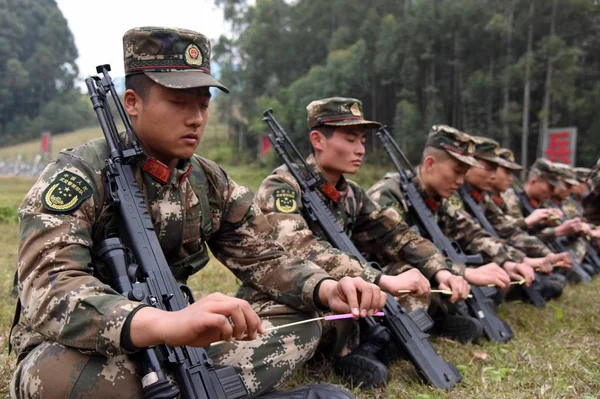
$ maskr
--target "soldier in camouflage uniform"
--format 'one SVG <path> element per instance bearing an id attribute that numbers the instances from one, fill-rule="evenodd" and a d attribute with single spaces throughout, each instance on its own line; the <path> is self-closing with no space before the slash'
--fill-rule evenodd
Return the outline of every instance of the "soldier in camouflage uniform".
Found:
<path id="1" fill-rule="evenodd" d="M 522 168 L 511 159 L 512 153 L 507 150 L 501 152 L 499 145 L 496 141 L 483 137 L 474 137 L 476 143 L 476 154 L 486 153 L 491 155 L 478 157 L 479 162 L 483 164 L 485 168 L 477 169 L 472 169 L 467 173 L 465 185 L 473 198 L 484 212 L 486 218 L 494 228 L 500 237 L 505 240 L 511 246 L 523 252 L 528 257 L 524 261 L 543 274 L 536 274 L 536 281 L 542 285 L 543 294 L 544 298 L 555 298 L 560 296 L 566 284 L 564 276 L 552 273 L 553 265 L 559 262 L 570 262 L 570 257 L 568 253 L 554 254 L 541 240 L 515 225 L 516 219 L 504 212 L 505 206 L 499 194 L 509 188 L 512 178 L 512 171 L 516 171 Z"/>
<path id="2" fill-rule="evenodd" d="M 219 340 L 235 340 L 210 347 L 209 354 L 217 363 L 238 367 L 252 396 L 267 392 L 284 381 L 298 367 L 313 354 L 320 339 L 321 325 L 315 322 L 262 335 L 267 327 L 311 319 L 318 310 L 371 314 L 383 306 L 386 297 L 376 286 L 357 278 L 337 281 L 315 264 L 290 256 L 273 239 L 273 230 L 246 188 L 237 184 L 215 163 L 194 154 L 206 125 L 211 87 L 228 90 L 210 75 L 210 43 L 204 36 L 194 31 L 151 27 L 131 29 L 124 35 L 124 52 L 127 89 L 123 103 L 145 153 L 135 172 L 162 249 L 176 279 L 182 283 L 208 263 L 208 249 L 242 281 L 266 296 L 251 306 L 245 301 L 214 293 L 177 312 L 165 312 L 125 298 L 110 287 L 110 279 L 93 246 L 115 231 L 115 216 L 108 207 L 102 173 L 109 150 L 104 139 L 94 140 L 74 149 L 63 150 L 41 175 L 20 206 L 20 245 L 18 271 L 18 288 L 23 320 L 12 330 L 11 342 L 18 356 L 18 365 L 10 384 L 11 397 L 89 397 L 134 398 L 142 396 L 138 364 L 129 356 L 142 348 L 159 344 L 205 346 Z M 349 393 L 329 387 L 313 391 L 319 397 L 350 397 Z"/>
<path id="3" fill-rule="evenodd" d="M 308 258 L 318 264 L 335 277 L 349 276 L 360 276 L 394 295 L 400 290 L 410 290 L 417 297 L 429 294 L 429 279 L 454 292 L 452 300 L 466 297 L 470 288 L 461 277 L 453 275 L 446 260 L 430 242 L 422 238 L 401 221 L 401 217 L 395 209 L 381 210 L 356 183 L 345 178 L 344 173 L 354 174 L 358 171 L 365 153 L 365 129 L 379 127 L 380 123 L 364 120 L 361 101 L 350 98 L 334 97 L 311 102 L 307 107 L 309 135 L 314 154 L 307 158 L 307 163 L 322 177 L 323 185 L 319 193 L 340 224 L 356 246 L 368 259 L 377 260 L 386 267 L 386 275 L 368 265 L 363 265 L 354 258 L 332 247 L 317 223 L 311 222 L 304 212 L 300 187 L 285 165 L 278 168 L 262 182 L 256 196 L 256 202 L 279 233 L 279 241 L 293 254 Z M 419 303 L 413 299 L 408 299 L 401 303 L 410 309 Z M 345 354 L 347 348 L 343 351 L 337 350 L 331 355 L 335 358 Z M 341 347 L 357 346 L 346 344 L 347 338 L 340 338 Z"/>
<path id="4" fill-rule="evenodd" d="M 470 283 L 477 285 L 494 284 L 503 289 L 508 285 L 506 275 L 515 280 L 525 279 L 528 286 L 535 278 L 533 269 L 523 261 L 526 257 L 522 252 L 491 236 L 478 224 L 464 208 L 462 201 L 456 191 L 464 182 L 466 173 L 473 167 L 481 168 L 481 164 L 475 159 L 475 143 L 470 135 L 448 126 L 441 125 L 433 127 L 428 137 L 423 154 L 421 163 L 417 168 L 417 175 L 415 182 L 426 203 L 434 215 L 442 231 L 450 240 L 455 241 L 466 254 L 481 254 L 488 265 L 477 268 L 467 268 L 465 276 Z M 405 200 L 399 185 L 399 178 L 397 174 L 390 174 L 372 187 L 368 194 L 383 207 L 404 208 L 403 204 Z"/>
<path id="5" fill-rule="evenodd" d="M 565 190 L 565 185 L 561 180 L 559 172 L 552 162 L 539 158 L 532 165 L 529 172 L 527 181 L 519 192 L 513 188 L 507 190 L 501 194 L 507 205 L 508 213 L 518 218 L 522 218 L 526 213 L 522 201 L 526 201 L 535 209 L 548 209 L 549 214 L 541 222 L 534 225 L 528 225 L 530 233 L 547 242 L 553 241 L 558 237 L 567 237 L 573 244 L 578 240 L 578 236 L 584 231 L 584 225 L 579 218 L 572 219 L 561 222 L 563 215 L 561 210 L 553 207 L 551 200 L 553 194 L 557 191 Z M 575 261 L 581 262 L 585 255 L 585 251 L 577 250 Z M 574 273 L 570 273 L 566 276 L 573 282 L 579 282 L 580 278 Z"/>
<path id="6" fill-rule="evenodd" d="M 600 159 L 599 159 L 596 166 L 587 177 L 586 181 L 590 189 L 589 194 L 586 195 L 582 202 L 583 207 L 584 209 L 583 216 L 594 225 L 600 225 Z"/>

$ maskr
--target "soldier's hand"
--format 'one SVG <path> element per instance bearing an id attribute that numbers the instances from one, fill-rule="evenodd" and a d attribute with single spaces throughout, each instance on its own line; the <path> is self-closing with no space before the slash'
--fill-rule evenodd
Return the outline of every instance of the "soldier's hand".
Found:
<path id="1" fill-rule="evenodd" d="M 321 302 L 335 313 L 352 313 L 356 318 L 361 317 L 371 316 L 382 309 L 386 302 L 387 296 L 378 286 L 367 282 L 359 277 L 345 277 L 338 281 L 332 280 L 325 280 L 320 284 L 318 296 Z"/>
<path id="2" fill-rule="evenodd" d="M 559 236 L 572 235 L 580 233 L 582 230 L 582 224 L 580 218 L 574 218 L 564 222 L 556 228 L 556 235 Z"/>
<path id="3" fill-rule="evenodd" d="M 548 256 L 540 258 L 532 258 L 526 257 L 523 262 L 530 266 L 535 270 L 539 271 L 546 274 L 550 274 L 553 269 L 553 264 Z"/>
<path id="4" fill-rule="evenodd" d="M 199 300 L 184 309 L 174 312 L 169 312 L 149 307 L 140 310 L 132 317 L 130 332 L 132 343 L 140 348 L 164 343 L 173 346 L 180 346 L 185 345 L 199 347 L 204 347 L 215 341 L 236 339 L 252 340 L 260 333 L 264 333 L 260 318 L 246 301 L 217 293 L 213 293 Z"/>
<path id="5" fill-rule="evenodd" d="M 508 288 L 511 279 L 505 270 L 495 263 L 490 263 L 477 267 L 467 267 L 465 270 L 465 279 L 470 283 L 476 286 L 488 286 L 492 284 L 502 290 Z"/>
<path id="6" fill-rule="evenodd" d="M 538 223 L 546 220 L 549 218 L 554 214 L 553 210 L 548 208 L 538 208 L 540 209 L 535 209 L 530 215 L 525 218 L 525 221 L 528 226 L 532 226 Z"/>
<path id="7" fill-rule="evenodd" d="M 552 264 L 556 267 L 571 268 L 571 267 L 573 263 L 573 259 L 569 253 L 567 252 L 563 252 L 555 254 L 553 253 L 547 255 L 547 256 Z"/>
<path id="8" fill-rule="evenodd" d="M 463 277 L 454 275 L 447 270 L 441 270 L 435 274 L 435 278 L 441 290 L 448 290 L 453 292 L 449 299 L 452 304 L 458 300 L 466 300 L 470 291 L 470 287 L 467 281 Z"/>
<path id="9" fill-rule="evenodd" d="M 519 281 L 525 278 L 525 286 L 530 286 L 535 279 L 535 275 L 534 271 L 532 267 L 526 264 L 522 263 L 517 263 L 508 261 L 504 263 L 503 267 L 511 278 L 512 280 Z"/>
<path id="10" fill-rule="evenodd" d="M 407 290 L 411 292 L 411 295 L 421 297 L 425 297 L 429 296 L 431 287 L 428 279 L 417 269 L 412 269 L 395 276 L 383 275 L 380 280 L 379 285 L 383 290 L 397 297 L 399 290 Z"/>

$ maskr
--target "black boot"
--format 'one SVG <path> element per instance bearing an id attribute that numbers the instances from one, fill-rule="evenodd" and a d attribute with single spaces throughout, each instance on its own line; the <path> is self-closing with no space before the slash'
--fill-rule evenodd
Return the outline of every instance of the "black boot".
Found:
<path id="1" fill-rule="evenodd" d="M 435 323 L 433 327 L 430 331 L 431 335 L 442 336 L 462 343 L 475 342 L 483 335 L 483 328 L 479 320 L 469 316 L 457 315 L 448 315 L 444 317 L 434 319 Z"/>
<path id="2" fill-rule="evenodd" d="M 286 398 L 299 399 L 355 399 L 354 395 L 350 392 L 338 387 L 331 385 L 330 384 L 318 384 L 312 384 L 295 389 L 291 391 L 283 391 L 271 392 L 257 397 L 257 399 L 282 399 Z"/>
<path id="3" fill-rule="evenodd" d="M 334 363 L 334 371 L 346 381 L 355 386 L 359 386 L 363 389 L 369 389 L 379 387 L 385 385 L 389 379 L 389 368 L 379 360 L 375 354 L 366 349 L 361 346 L 346 356 L 336 359 Z"/>

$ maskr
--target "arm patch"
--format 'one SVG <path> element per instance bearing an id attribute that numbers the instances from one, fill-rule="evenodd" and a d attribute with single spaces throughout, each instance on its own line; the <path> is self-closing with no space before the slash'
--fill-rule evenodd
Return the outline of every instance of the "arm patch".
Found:
<path id="1" fill-rule="evenodd" d="M 77 208 L 88 198 L 92 195 L 92 187 L 81 177 L 67 171 L 62 171 L 43 192 L 41 200 L 45 209 L 51 212 L 58 213 L 69 213 Z"/>
<path id="2" fill-rule="evenodd" d="M 297 194 L 294 190 L 286 188 L 284 189 L 278 189 L 273 192 L 274 204 L 275 210 L 280 213 L 298 213 Z"/>

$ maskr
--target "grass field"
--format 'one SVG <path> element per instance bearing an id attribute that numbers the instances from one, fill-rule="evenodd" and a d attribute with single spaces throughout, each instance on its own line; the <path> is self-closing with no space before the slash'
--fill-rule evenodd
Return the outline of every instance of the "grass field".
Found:
<path id="1" fill-rule="evenodd" d="M 600 389 L 600 301 L 600 278 L 584 286 L 570 286 L 561 298 L 540 310 L 519 302 L 501 305 L 500 314 L 515 330 L 516 338 L 508 343 L 501 344 L 484 341 L 477 344 L 462 345 L 446 340 L 433 340 L 435 346 L 445 359 L 455 364 L 463 375 L 463 381 L 454 388 L 446 392 L 434 389 L 420 383 L 411 364 L 402 360 L 392 365 L 392 381 L 385 389 L 362 392 L 355 390 L 359 398 L 587 398 L 596 398 Z M 0 397 L 7 397 L 7 387 L 14 365 L 14 356 L 7 356 L 7 339 L 15 302 L 10 296 L 18 249 L 18 226 L 14 219 L 0 217 L 0 291 L 0 345 L 4 350 L 0 352 Z M 213 260 L 206 269 L 191 279 L 190 285 L 197 297 L 216 290 L 231 295 L 238 289 L 235 277 L 226 269 Z M 16 208 L 33 182 L 31 179 L 0 178 L 0 211 L 14 215 Z M 291 379 L 289 386 L 318 381 L 338 382 L 328 364 L 318 368 L 302 369 Z M 269 170 L 248 166 L 226 168 L 235 180 L 255 190 Z M 384 172 L 380 169 L 366 168 L 354 179 L 368 187 Z M 83 134 L 65 138 L 65 146 L 75 145 L 85 140 Z M 17 149 L 0 150 L 0 155 L 14 153 Z M 97 137 L 91 130 L 90 137 Z"/>

